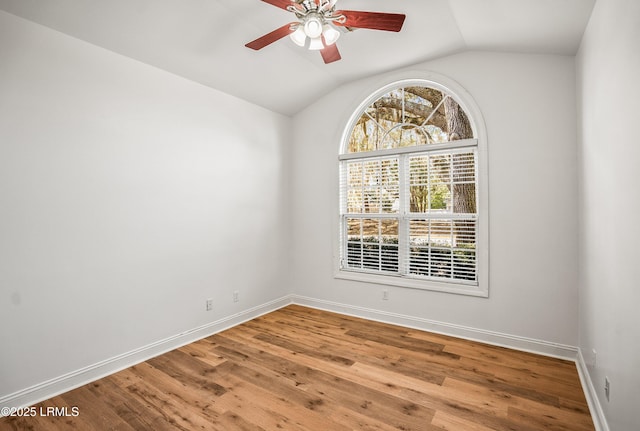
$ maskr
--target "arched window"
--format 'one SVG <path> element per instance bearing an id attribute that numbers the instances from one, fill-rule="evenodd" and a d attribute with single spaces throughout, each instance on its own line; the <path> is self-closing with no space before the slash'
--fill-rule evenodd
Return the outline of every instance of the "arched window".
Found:
<path id="1" fill-rule="evenodd" d="M 389 85 L 377 92 L 363 103 L 352 118 L 343 137 L 340 159 L 340 232 L 339 277 L 484 296 L 488 293 L 486 282 L 481 283 L 480 277 L 486 270 L 486 245 L 479 242 L 486 239 L 485 209 L 480 198 L 480 169 L 477 119 L 472 117 L 459 97 L 446 87 L 432 81 L 412 80 Z"/>

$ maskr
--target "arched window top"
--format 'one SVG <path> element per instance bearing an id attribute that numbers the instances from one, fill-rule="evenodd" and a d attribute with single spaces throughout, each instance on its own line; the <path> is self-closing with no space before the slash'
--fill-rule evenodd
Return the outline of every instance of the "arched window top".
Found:
<path id="1" fill-rule="evenodd" d="M 360 108 L 354 117 L 348 139 L 344 144 L 343 153 L 359 153 L 445 143 L 457 140 L 476 138 L 475 132 L 468 114 L 458 101 L 455 95 L 442 86 L 426 81 L 413 81 L 390 85 L 371 96 Z"/>

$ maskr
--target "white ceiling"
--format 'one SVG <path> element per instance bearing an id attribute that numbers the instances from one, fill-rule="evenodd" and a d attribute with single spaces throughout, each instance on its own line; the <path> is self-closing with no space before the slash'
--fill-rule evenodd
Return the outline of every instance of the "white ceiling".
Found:
<path id="1" fill-rule="evenodd" d="M 287 37 L 257 52 L 246 48 L 244 44 L 292 20 L 292 14 L 259 0 L 0 0 L 0 9 L 105 48 L 287 115 L 292 115 L 332 88 L 345 82 L 465 50 L 486 50 L 575 55 L 595 1 L 596 0 L 338 0 L 338 9 L 404 13 L 407 17 L 402 32 L 394 33 L 360 29 L 342 36 L 338 42 L 342 60 L 325 66 L 319 54 L 297 47 Z"/>

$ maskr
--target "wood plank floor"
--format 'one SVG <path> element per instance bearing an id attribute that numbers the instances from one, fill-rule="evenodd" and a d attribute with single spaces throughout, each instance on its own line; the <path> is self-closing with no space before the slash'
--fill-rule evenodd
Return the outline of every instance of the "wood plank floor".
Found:
<path id="1" fill-rule="evenodd" d="M 27 418 L 8 417 L 0 419 L 0 429 L 32 430 L 246 430 L 342 431 L 347 430 L 424 430 L 485 431 L 494 430 L 537 431 L 544 430 L 581 431 L 594 429 L 574 363 L 419 331 L 291 305 L 231 329 L 183 347 L 36 405 L 37 410 L 58 407 L 77 408 L 78 416 L 59 417 L 43 415 Z"/>

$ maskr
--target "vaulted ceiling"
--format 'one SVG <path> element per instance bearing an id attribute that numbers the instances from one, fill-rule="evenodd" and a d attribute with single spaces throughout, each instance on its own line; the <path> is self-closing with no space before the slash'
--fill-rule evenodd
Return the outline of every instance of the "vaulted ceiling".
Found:
<path id="1" fill-rule="evenodd" d="M 313 102 L 320 95 L 345 82 L 466 50 L 484 50 L 569 55 L 576 53 L 595 0 L 338 0 L 337 9 L 401 13 L 408 15 L 401 33 L 359 30 L 344 35 L 337 41 L 343 60 L 326 65 L 318 53 L 297 47 L 287 37 L 257 52 L 246 48 L 244 44 L 291 21 L 293 14 L 258 0 L 1 0 L 0 9 L 94 44 L 287 115 L 291 115 Z"/>

